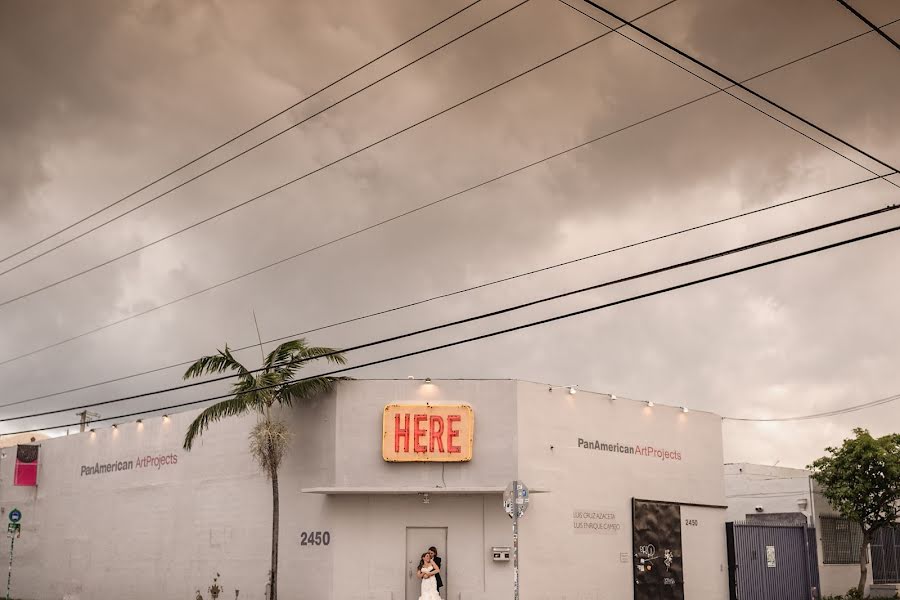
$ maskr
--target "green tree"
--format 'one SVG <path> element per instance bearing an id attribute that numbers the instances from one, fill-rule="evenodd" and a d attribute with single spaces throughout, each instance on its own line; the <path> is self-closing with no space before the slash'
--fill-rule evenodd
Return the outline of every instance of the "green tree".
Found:
<path id="1" fill-rule="evenodd" d="M 875 438 L 865 429 L 858 428 L 854 430 L 855 437 L 846 439 L 839 448 L 826 447 L 827 455 L 813 462 L 808 468 L 812 470 L 812 477 L 821 487 L 823 495 L 839 514 L 862 527 L 863 541 L 860 550 L 860 578 L 857 589 L 859 596 L 863 596 L 867 575 L 867 560 L 868 550 L 876 532 L 881 528 L 892 525 L 897 521 L 900 508 L 900 434 L 893 434 Z"/>
<path id="2" fill-rule="evenodd" d="M 189 452 L 197 440 L 210 424 L 226 418 L 255 413 L 260 416 L 249 437 L 250 452 L 271 481 L 273 507 L 272 520 L 271 565 L 269 576 L 270 600 L 277 600 L 278 551 L 279 537 L 279 499 L 278 470 L 290 441 L 289 429 L 285 421 L 272 413 L 274 407 L 291 407 L 294 401 L 314 397 L 331 390 L 337 381 L 346 378 L 318 377 L 296 380 L 295 374 L 308 361 L 323 359 L 335 364 L 344 365 L 344 355 L 331 348 L 307 346 L 303 338 L 282 343 L 263 359 L 262 369 L 253 373 L 234 358 L 228 346 L 214 355 L 203 357 L 190 366 L 184 375 L 184 379 L 233 371 L 237 373 L 231 396 L 203 410 L 189 426 L 182 446 Z"/>

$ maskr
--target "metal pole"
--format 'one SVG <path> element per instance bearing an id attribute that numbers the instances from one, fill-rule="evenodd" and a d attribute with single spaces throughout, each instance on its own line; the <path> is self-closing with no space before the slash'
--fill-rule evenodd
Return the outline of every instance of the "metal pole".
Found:
<path id="1" fill-rule="evenodd" d="M 10 549 L 9 569 L 8 574 L 6 600 L 10 600 L 11 583 L 11 579 L 13 559 L 14 543 L 15 539 L 15 535 L 14 533 L 10 535 L 11 542 Z"/>
<path id="2" fill-rule="evenodd" d="M 518 514 L 519 510 L 518 499 L 518 481 L 513 481 L 513 500 L 512 504 L 513 534 L 513 557 L 514 579 L 514 600 L 519 600 L 519 578 L 518 555 Z"/>

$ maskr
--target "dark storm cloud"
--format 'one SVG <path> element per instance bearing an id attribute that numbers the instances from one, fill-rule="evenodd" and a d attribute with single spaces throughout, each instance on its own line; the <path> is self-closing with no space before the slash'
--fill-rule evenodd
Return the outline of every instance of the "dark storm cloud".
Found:
<path id="1" fill-rule="evenodd" d="M 251 310 L 258 314 L 264 339 L 299 331 L 615 246 L 863 178 L 866 172 L 721 93 L 682 110 L 300 259 L 40 355 L 0 367 L 0 380 L 15 399 L 191 358 L 218 347 L 255 341 Z M 315 89 L 464 5 L 460 2 L 359 2 L 351 3 L 78 3 L 3 5 L 0 69 L 24 94 L 3 97 L 0 186 L 5 191 L 1 247 L 8 252 L 108 202 Z M 712 88 L 617 35 L 610 35 L 554 63 L 384 144 L 177 238 L 20 304 L 0 308 L 0 360 L 167 301 L 451 193 L 709 92 Z M 811 412 L 885 396 L 900 389 L 891 302 L 896 293 L 890 252 L 897 242 L 888 239 L 515 335 L 363 371 L 358 376 L 517 377 L 563 383 L 742 416 Z M 363 146 L 593 37 L 604 28 L 557 2 L 534 0 L 500 20 L 219 171 L 2 280 L 3 298 L 18 294 L 180 228 Z M 879 183 L 519 281 L 311 335 L 315 343 L 344 346 L 622 275 L 896 201 L 896 191 Z M 862 31 L 845 12 L 822 2 L 716 2 L 681 0 L 646 19 L 646 28 L 689 49 L 735 77 L 744 78 Z M 896 54 L 875 36 L 869 36 L 753 83 L 762 90 L 886 160 L 900 156 L 897 115 Z M 830 421 L 825 425 L 727 426 L 728 458 L 802 464 L 857 423 L 881 426 L 883 413 Z M 296 121 L 513 4 L 487 0 L 445 27 L 250 136 L 241 148 Z M 717 270 L 711 266 L 597 293 L 498 320 L 359 354 L 362 361 L 636 293 Z M 178 370 L 82 392 L 45 405 L 63 406 L 171 384 Z M 900 15 L 890 2 L 859 2 L 881 23 Z M 876 227 L 874 222 L 787 246 L 784 252 Z M 621 1 L 609 6 L 631 18 L 655 5 Z M 202 395 L 201 390 L 160 399 L 164 404 Z M 720 268 L 779 254 L 769 249 Z M 32 372 L 50 364 L 56 377 L 35 379 Z"/>

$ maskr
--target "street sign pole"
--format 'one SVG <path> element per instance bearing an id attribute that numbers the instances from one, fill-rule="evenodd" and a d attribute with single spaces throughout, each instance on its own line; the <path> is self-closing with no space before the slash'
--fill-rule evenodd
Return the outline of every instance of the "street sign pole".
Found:
<path id="1" fill-rule="evenodd" d="M 524 515 L 529 503 L 528 494 L 528 489 L 522 481 L 514 480 L 508 486 L 504 494 L 504 508 L 508 515 L 512 518 L 513 524 L 513 540 L 512 555 L 514 575 L 514 600 L 519 600 L 519 576 L 518 553 L 518 520 Z"/>
<path id="2" fill-rule="evenodd" d="M 8 534 L 10 538 L 10 546 L 9 561 L 7 585 L 6 600 L 10 600 L 12 570 L 14 550 L 14 543 L 17 536 L 20 532 L 22 513 L 17 508 L 13 508 L 9 513 L 8 517 L 10 522 L 8 526 Z"/>
<path id="3" fill-rule="evenodd" d="M 10 538 L 10 550 L 9 567 L 7 585 L 6 600 L 10 600 L 12 568 L 13 560 L 14 547 L 15 537 L 16 537 L 14 532 L 11 530 L 9 534 Z"/>
<path id="4" fill-rule="evenodd" d="M 518 554 L 518 527 L 519 507 L 517 503 L 518 497 L 518 481 L 513 481 L 513 508 L 512 513 L 513 527 L 513 559 L 514 581 L 514 600 L 519 600 L 519 577 Z"/>

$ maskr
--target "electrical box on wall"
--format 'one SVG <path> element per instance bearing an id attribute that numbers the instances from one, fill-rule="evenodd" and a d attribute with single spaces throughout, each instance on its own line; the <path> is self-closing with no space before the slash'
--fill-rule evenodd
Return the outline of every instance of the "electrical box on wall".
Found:
<path id="1" fill-rule="evenodd" d="M 510 547 L 492 547 L 491 549 L 492 557 L 494 561 L 509 561 L 510 559 L 511 550 Z"/>

